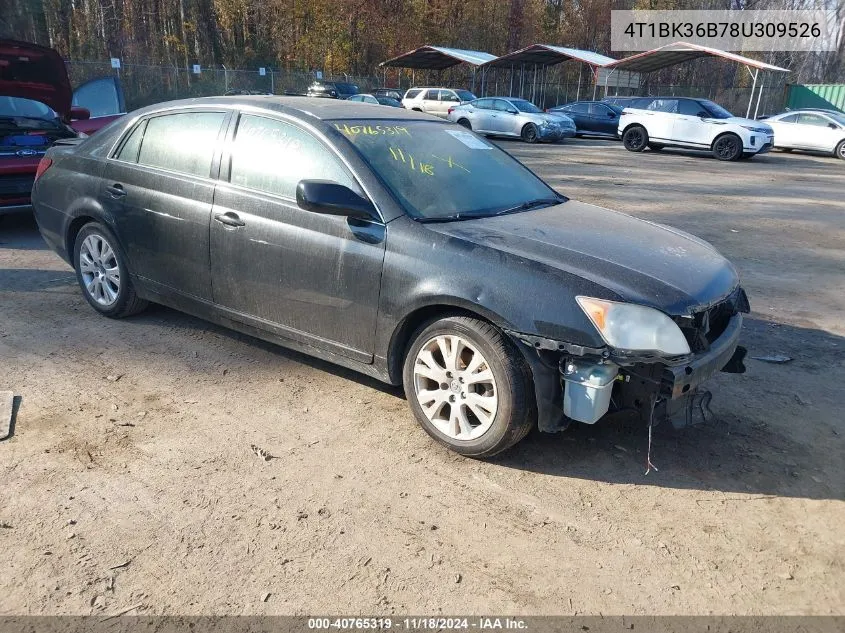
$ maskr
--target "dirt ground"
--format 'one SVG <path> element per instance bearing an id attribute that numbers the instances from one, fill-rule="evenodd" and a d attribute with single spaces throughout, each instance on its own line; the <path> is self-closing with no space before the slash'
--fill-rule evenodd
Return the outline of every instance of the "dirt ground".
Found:
<path id="1" fill-rule="evenodd" d="M 630 154 L 615 142 L 575 140 L 558 146 L 503 145 L 569 196 L 688 230 L 712 242 L 739 267 L 753 307 L 743 336 L 752 356 L 783 353 L 794 360 L 779 365 L 750 360 L 743 376 L 723 375 L 712 381 L 714 421 L 681 431 L 658 427 L 652 457 L 660 471 L 644 475 L 646 429 L 622 423 L 581 425 L 555 437 L 535 433 L 512 451 L 487 463 L 461 458 L 434 444 L 415 423 L 400 392 L 338 368 L 159 307 L 125 321 L 104 320 L 84 302 L 69 267 L 44 246 L 30 218 L 5 218 L 0 229 L 0 387 L 21 396 L 12 439 L 0 443 L 0 614 L 111 614 L 123 611 L 142 614 L 434 614 L 844 614 L 845 595 L 845 423 L 841 409 L 845 338 L 845 162 L 823 157 L 774 153 L 736 164 L 680 152 Z M 267 462 L 253 454 L 252 444 L 274 456 Z"/>

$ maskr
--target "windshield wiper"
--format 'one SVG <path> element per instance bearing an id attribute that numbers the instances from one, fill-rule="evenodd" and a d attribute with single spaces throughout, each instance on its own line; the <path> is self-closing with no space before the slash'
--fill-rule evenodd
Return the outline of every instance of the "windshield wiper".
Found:
<path id="1" fill-rule="evenodd" d="M 568 200 L 565 196 L 561 196 L 556 198 L 541 198 L 528 201 L 516 206 L 493 212 L 478 212 L 460 213 L 444 216 L 415 218 L 416 221 L 423 223 L 436 223 L 469 220 L 486 218 L 524 211 L 543 206 L 549 206 L 559 204 Z"/>
<path id="2" fill-rule="evenodd" d="M 550 206 L 562 203 L 567 200 L 564 196 L 557 198 L 540 198 L 524 202 L 524 203 L 498 211 L 492 214 L 493 216 L 497 216 L 524 211 L 540 207 L 541 206 Z"/>

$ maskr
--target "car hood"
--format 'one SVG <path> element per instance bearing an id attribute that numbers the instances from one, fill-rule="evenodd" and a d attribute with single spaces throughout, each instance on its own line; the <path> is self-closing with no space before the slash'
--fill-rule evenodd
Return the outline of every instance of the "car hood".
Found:
<path id="1" fill-rule="evenodd" d="M 727 119 L 714 119 L 714 121 L 728 123 L 742 126 L 746 126 L 760 128 L 766 128 L 771 132 L 771 125 L 760 120 L 755 120 L 739 117 L 732 117 Z"/>
<path id="2" fill-rule="evenodd" d="M 588 280 L 604 287 L 623 300 L 657 308 L 674 315 L 691 314 L 717 302 L 732 292 L 740 282 L 733 266 L 708 243 L 684 232 L 596 206 L 570 200 L 561 204 L 537 210 L 494 217 L 425 225 L 430 229 L 457 239 L 511 254 Z"/>
<path id="3" fill-rule="evenodd" d="M 72 96 L 72 91 L 64 62 L 55 50 L 29 43 L 10 40 L 0 40 L 0 95 L 31 99 L 46 104 L 66 120 L 69 120 Z"/>

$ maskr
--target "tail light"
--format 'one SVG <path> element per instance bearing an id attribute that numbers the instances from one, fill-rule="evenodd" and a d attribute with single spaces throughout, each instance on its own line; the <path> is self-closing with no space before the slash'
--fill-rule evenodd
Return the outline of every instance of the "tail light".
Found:
<path id="1" fill-rule="evenodd" d="M 42 176 L 53 163 L 52 159 L 45 157 L 40 159 L 38 164 L 35 176 L 36 181 Z"/>
<path id="2" fill-rule="evenodd" d="M 455 107 L 449 107 L 448 110 L 447 114 L 451 114 L 454 111 Z"/>

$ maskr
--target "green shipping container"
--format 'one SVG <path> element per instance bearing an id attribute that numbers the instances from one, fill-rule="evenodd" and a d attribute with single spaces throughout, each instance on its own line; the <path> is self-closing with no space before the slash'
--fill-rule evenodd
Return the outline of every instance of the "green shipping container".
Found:
<path id="1" fill-rule="evenodd" d="M 787 86 L 787 108 L 791 110 L 803 108 L 815 108 L 834 109 L 845 113 L 845 84 L 818 84 L 802 85 L 792 84 Z"/>

